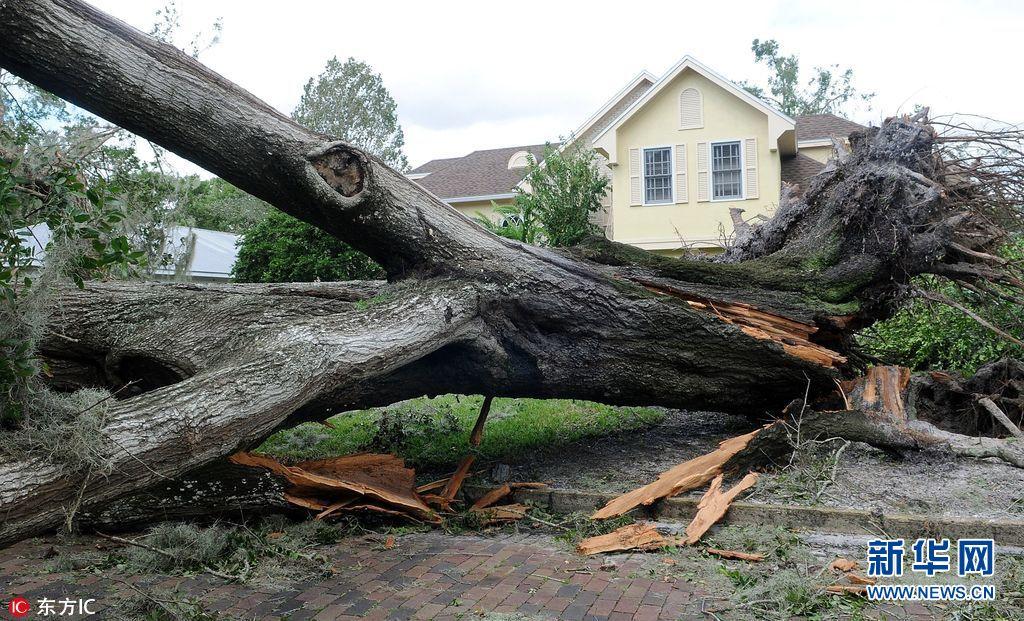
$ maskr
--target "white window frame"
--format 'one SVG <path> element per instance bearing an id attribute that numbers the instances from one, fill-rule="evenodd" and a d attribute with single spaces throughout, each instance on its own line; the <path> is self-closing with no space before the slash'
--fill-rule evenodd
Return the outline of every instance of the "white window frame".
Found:
<path id="1" fill-rule="evenodd" d="M 641 183 L 642 201 L 642 206 L 655 206 L 670 205 L 676 203 L 676 187 L 674 170 L 675 158 L 674 149 L 673 145 L 652 145 L 640 148 Z M 666 201 L 652 202 L 647 202 L 646 183 L 646 161 L 645 154 L 647 150 L 667 150 L 669 151 L 669 180 L 671 188 L 671 199 Z"/>
<path id="2" fill-rule="evenodd" d="M 713 141 L 708 143 L 708 166 L 709 202 L 727 202 L 744 200 L 746 196 L 746 182 L 745 178 L 746 164 L 745 158 L 744 139 L 725 139 Z M 739 145 L 740 165 L 740 195 L 737 197 L 715 198 L 714 185 L 714 145 L 736 143 Z"/>

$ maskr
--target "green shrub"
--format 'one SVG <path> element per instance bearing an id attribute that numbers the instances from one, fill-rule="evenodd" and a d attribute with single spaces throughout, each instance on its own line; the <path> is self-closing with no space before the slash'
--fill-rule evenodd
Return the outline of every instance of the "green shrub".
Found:
<path id="1" fill-rule="evenodd" d="M 246 234 L 239 242 L 237 259 L 232 273 L 239 282 L 291 282 L 338 281 L 382 278 L 383 270 L 370 258 L 324 232 L 289 215 L 275 211 Z"/>

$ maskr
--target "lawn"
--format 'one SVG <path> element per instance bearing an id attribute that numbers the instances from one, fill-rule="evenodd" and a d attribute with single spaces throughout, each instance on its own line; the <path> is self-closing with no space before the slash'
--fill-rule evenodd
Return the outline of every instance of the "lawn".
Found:
<path id="1" fill-rule="evenodd" d="M 404 458 L 409 465 L 421 469 L 452 465 L 469 451 L 468 435 L 478 415 L 482 400 L 481 396 L 445 395 L 433 399 L 419 398 L 380 408 L 343 413 L 330 419 L 332 428 L 316 423 L 308 423 L 274 434 L 257 451 L 287 460 L 314 459 L 366 451 L 393 452 Z M 664 418 L 664 413 L 656 409 L 636 407 L 614 407 L 585 401 L 567 400 L 497 399 L 493 402 L 482 442 L 476 453 L 483 460 L 498 459 L 531 451 L 553 449 L 580 439 L 624 432 L 656 424 Z"/>

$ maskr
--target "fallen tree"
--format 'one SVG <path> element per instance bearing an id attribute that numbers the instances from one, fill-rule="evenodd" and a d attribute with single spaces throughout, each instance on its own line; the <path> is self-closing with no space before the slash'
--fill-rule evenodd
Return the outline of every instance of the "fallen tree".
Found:
<path id="1" fill-rule="evenodd" d="M 911 277 L 931 273 L 978 287 L 1020 287 L 1014 269 L 993 254 L 1006 229 L 1006 194 L 1019 190 L 1019 167 L 997 173 L 950 159 L 947 143 L 922 116 L 895 118 L 850 136 L 851 146 L 797 198 L 785 200 L 772 220 L 752 230 L 720 260 L 669 259 L 597 238 L 568 252 L 537 248 L 494 236 L 377 159 L 343 142 L 309 131 L 194 60 L 77 0 L 0 1 L 0 66 L 74 103 L 175 152 L 299 219 L 312 223 L 369 255 L 387 270 L 388 283 L 199 286 L 175 284 L 97 283 L 62 294 L 52 334 L 40 347 L 62 389 L 97 385 L 124 390 L 106 417 L 104 440 L 112 447 L 106 471 L 69 473 L 39 458 L 0 462 L 0 543 L 60 525 L 67 512 L 99 517 L 108 504 L 158 487 L 174 491 L 189 473 L 218 476 L 225 457 L 258 442 L 280 427 L 426 394 L 469 393 L 500 396 L 582 398 L 614 404 L 648 404 L 738 412 L 755 419 L 772 418 L 795 399 L 812 400 L 836 391 L 838 381 L 863 368 L 852 342 L 853 331 L 889 315 L 911 291 Z M 188 502 L 188 486 L 151 507 L 154 516 L 175 515 L 174 502 Z M 224 507 L 212 485 L 206 510 Z M 134 502 L 133 517 L 145 518 L 146 504 Z M 986 136 L 987 144 L 1020 138 Z M 979 137 L 965 134 L 956 146 Z M 229 502 L 240 502 L 237 485 Z"/>

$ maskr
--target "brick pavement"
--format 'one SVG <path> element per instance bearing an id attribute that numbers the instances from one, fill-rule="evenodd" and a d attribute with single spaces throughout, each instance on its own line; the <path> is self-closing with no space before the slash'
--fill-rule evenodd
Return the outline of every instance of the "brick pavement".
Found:
<path id="1" fill-rule="evenodd" d="M 723 602 L 689 583 L 665 574 L 662 554 L 616 554 L 614 567 L 601 567 L 608 557 L 583 558 L 544 534 L 506 533 L 488 536 L 451 535 L 435 531 L 400 536 L 392 549 L 383 549 L 378 538 L 352 538 L 317 550 L 329 556 L 337 573 L 319 582 L 270 587 L 228 583 L 211 576 L 119 576 L 114 571 L 58 573 L 40 571 L 49 563 L 44 558 L 55 541 L 43 539 L 25 541 L 0 551 L 0 586 L 4 598 L 20 594 L 34 604 L 39 598 L 96 597 L 99 613 L 86 619 L 111 618 L 101 609 L 127 590 L 126 581 L 144 588 L 172 591 L 184 598 L 193 598 L 217 618 L 304 621 L 376 620 L 505 618 L 510 619 L 618 620 L 713 619 L 702 611 L 702 605 L 712 609 Z M 731 618 L 720 611 L 719 619 Z M 0 619 L 10 618 L 4 610 Z"/>
<path id="2" fill-rule="evenodd" d="M 701 593 L 686 584 L 652 581 L 647 568 L 660 562 L 658 555 L 619 555 L 615 569 L 601 569 L 602 558 L 581 558 L 547 536 L 505 533 L 492 536 L 452 536 L 439 531 L 399 536 L 395 547 L 387 550 L 369 538 L 349 539 L 320 551 L 327 554 L 338 573 L 320 582 L 275 589 L 229 584 L 208 575 L 133 577 L 127 579 L 141 587 L 166 589 L 198 600 L 206 610 L 228 619 L 341 621 L 351 619 L 468 619 L 483 613 L 512 613 L 539 618 L 613 620 L 701 619 Z M 43 539 L 23 542 L 0 551 L 0 585 L 5 599 L 11 594 L 22 595 L 35 604 L 39 598 L 96 597 L 99 614 L 89 618 L 104 618 L 103 604 L 128 588 L 122 583 L 95 573 L 37 573 L 48 563 L 43 558 L 54 542 Z"/>

